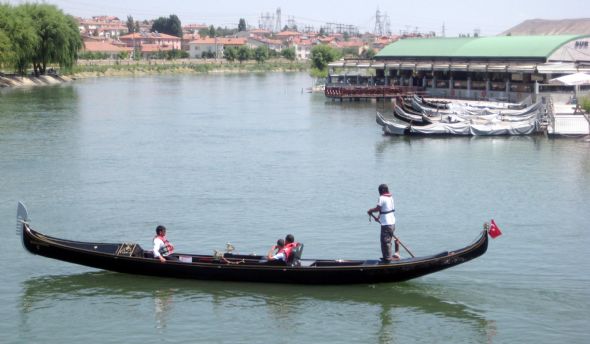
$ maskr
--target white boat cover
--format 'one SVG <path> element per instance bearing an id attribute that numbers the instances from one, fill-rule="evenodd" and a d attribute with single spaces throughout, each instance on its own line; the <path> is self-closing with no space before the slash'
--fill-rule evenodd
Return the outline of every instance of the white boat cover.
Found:
<path id="1" fill-rule="evenodd" d="M 470 124 L 467 122 L 460 122 L 458 123 L 434 123 L 429 125 L 421 126 L 410 126 L 410 133 L 426 135 L 470 135 Z"/>
<path id="2" fill-rule="evenodd" d="M 528 135 L 534 133 L 537 129 L 537 121 L 533 121 L 531 122 L 526 122 L 522 123 L 520 122 L 513 124 L 502 123 L 494 124 L 482 125 L 474 124 L 470 125 L 470 129 L 471 135 L 478 136 L 489 136 L 512 135 Z"/>
<path id="3" fill-rule="evenodd" d="M 403 124 L 392 121 L 385 119 L 381 113 L 377 111 L 376 120 L 377 123 L 382 126 L 382 129 L 385 134 L 394 135 L 404 135 L 409 126 L 408 124 Z"/>

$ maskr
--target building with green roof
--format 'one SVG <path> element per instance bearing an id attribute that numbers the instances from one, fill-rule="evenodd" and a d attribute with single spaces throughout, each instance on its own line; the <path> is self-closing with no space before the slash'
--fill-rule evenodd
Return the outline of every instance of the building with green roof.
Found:
<path id="1" fill-rule="evenodd" d="M 590 35 L 548 35 L 544 36 L 503 36 L 481 37 L 439 38 L 421 38 L 401 39 L 385 47 L 370 61 L 339 61 L 330 64 L 330 83 L 351 82 L 350 73 L 360 72 L 364 69 L 374 72 L 364 72 L 365 76 L 351 80 L 362 82 L 366 79 L 367 84 L 386 85 L 411 86 L 423 88 L 427 94 L 435 96 L 471 98 L 503 98 L 511 100 L 520 100 L 539 91 L 550 79 L 568 74 L 585 71 L 590 72 Z"/>
<path id="2" fill-rule="evenodd" d="M 521 61 L 543 63 L 553 60 L 560 61 L 565 58 L 571 61 L 571 56 L 562 54 L 553 54 L 562 48 L 567 46 L 569 42 L 582 40 L 590 36 L 564 35 L 557 36 L 499 36 L 476 38 L 437 38 L 415 39 L 403 39 L 388 45 L 375 56 L 376 60 L 406 59 L 425 60 L 443 60 L 517 62 Z M 585 58 L 590 63 L 590 55 L 581 54 L 579 58 Z M 574 51 L 581 50 L 574 47 Z"/>

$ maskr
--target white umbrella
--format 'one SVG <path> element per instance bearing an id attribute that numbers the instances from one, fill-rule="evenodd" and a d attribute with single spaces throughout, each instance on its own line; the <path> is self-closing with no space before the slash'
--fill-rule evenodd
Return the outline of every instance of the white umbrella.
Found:
<path id="1" fill-rule="evenodd" d="M 590 85 L 590 74 L 579 72 L 580 73 L 571 74 L 556 78 L 549 80 L 549 84 L 566 85 L 571 86 L 586 85 Z"/>

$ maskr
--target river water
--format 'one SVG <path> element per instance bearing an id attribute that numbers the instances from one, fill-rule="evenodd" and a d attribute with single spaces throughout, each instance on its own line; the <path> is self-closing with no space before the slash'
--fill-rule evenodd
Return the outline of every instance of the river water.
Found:
<path id="1" fill-rule="evenodd" d="M 383 136 L 375 120 L 376 103 L 328 102 L 323 95 L 303 92 L 312 82 L 306 74 L 271 74 L 179 76 L 89 79 L 53 87 L 0 91 L 0 224 L 4 231 L 0 270 L 0 327 L 3 343 L 132 343 L 153 342 L 254 343 L 288 341 L 303 343 L 517 343 L 587 343 L 590 338 L 590 266 L 588 262 L 590 193 L 590 142 L 582 139 L 549 139 L 545 137 L 482 138 L 412 138 Z M 50 235 L 76 240 L 138 243 L 149 248 L 156 224 L 164 224 L 178 251 L 211 253 L 231 242 L 239 253 L 264 253 L 279 238 L 290 232 L 305 245 L 304 258 L 379 258 L 379 229 L 364 213 L 377 202 L 377 185 L 388 182 L 396 200 L 397 234 L 417 256 L 464 247 L 477 237 L 483 223 L 494 218 L 505 234 L 491 242 L 487 254 L 469 263 L 405 283 L 325 287 L 192 281 L 135 276 L 105 272 L 26 254 L 15 234 L 16 202 L 21 199 L 28 205 L 33 228 Z"/>

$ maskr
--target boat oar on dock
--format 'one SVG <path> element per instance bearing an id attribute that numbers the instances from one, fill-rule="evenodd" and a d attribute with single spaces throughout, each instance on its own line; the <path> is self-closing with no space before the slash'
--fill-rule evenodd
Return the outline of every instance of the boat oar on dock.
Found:
<path id="1" fill-rule="evenodd" d="M 403 243 L 395 234 L 393 234 L 393 238 L 406 250 L 409 255 L 413 258 L 415 257 L 413 254 Z M 369 220 L 370 222 L 371 218 L 371 217 L 378 223 L 380 223 L 379 219 L 374 215 L 372 214 L 368 214 L 370 215 Z"/>

